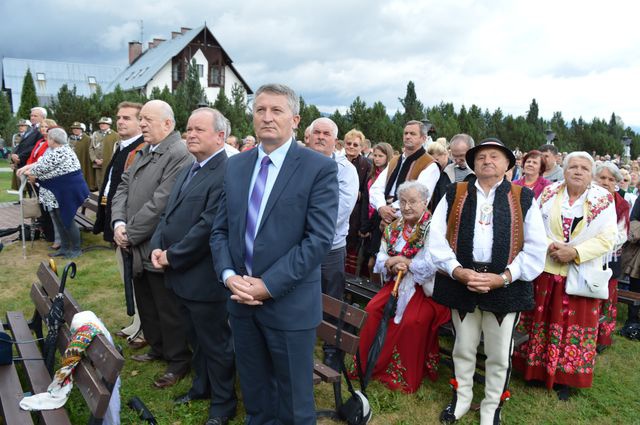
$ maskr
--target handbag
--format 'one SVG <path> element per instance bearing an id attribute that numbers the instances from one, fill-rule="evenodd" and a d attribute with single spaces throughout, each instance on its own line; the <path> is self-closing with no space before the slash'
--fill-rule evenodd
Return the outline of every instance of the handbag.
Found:
<path id="1" fill-rule="evenodd" d="M 37 196 L 29 198 L 22 198 L 23 218 L 36 219 L 41 216 L 41 211 L 39 202 Z M 33 192 L 31 193 L 36 193 L 35 188 L 31 185 Z"/>
<path id="2" fill-rule="evenodd" d="M 579 265 L 573 262 L 568 265 L 568 269 L 565 287 L 565 292 L 569 295 L 600 299 L 608 299 L 609 295 L 608 284 L 613 272 L 608 267 L 604 270 L 598 265 L 601 264 L 600 259 L 596 259 Z"/>

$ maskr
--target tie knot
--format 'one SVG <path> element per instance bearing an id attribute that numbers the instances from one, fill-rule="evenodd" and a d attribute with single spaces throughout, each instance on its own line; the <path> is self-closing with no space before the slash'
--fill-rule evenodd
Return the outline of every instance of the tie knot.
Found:
<path id="1" fill-rule="evenodd" d="M 261 166 L 268 166 L 271 162 L 271 160 L 269 156 L 265 156 L 261 161 Z"/>
<path id="2" fill-rule="evenodd" d="M 195 162 L 192 167 L 191 170 L 192 173 L 194 173 L 200 169 L 201 167 L 199 162 Z"/>

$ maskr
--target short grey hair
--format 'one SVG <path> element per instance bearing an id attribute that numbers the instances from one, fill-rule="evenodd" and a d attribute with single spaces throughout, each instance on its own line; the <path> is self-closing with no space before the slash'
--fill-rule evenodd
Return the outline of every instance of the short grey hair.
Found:
<path id="1" fill-rule="evenodd" d="M 68 138 L 67 133 L 61 128 L 57 127 L 55 128 L 49 129 L 47 133 L 47 138 L 52 141 L 60 145 L 67 145 L 68 143 Z"/>
<path id="2" fill-rule="evenodd" d="M 474 139 L 469 135 L 464 133 L 460 133 L 453 136 L 450 140 L 449 146 L 450 148 L 456 143 L 465 143 L 469 149 L 473 148 L 475 145 Z"/>
<path id="3" fill-rule="evenodd" d="M 286 96 L 288 104 L 293 115 L 298 115 L 300 110 L 300 101 L 297 95 L 294 90 L 283 84 L 270 83 L 262 86 L 256 91 L 254 98 L 255 100 L 261 93 L 267 93 L 279 95 Z M 253 105 L 255 113 L 255 101 Z"/>
<path id="4" fill-rule="evenodd" d="M 226 141 L 231 134 L 232 130 L 232 128 L 231 123 L 229 119 L 223 116 L 224 120 L 224 130 L 225 134 L 224 135 L 224 140 Z"/>
<path id="5" fill-rule="evenodd" d="M 329 118 L 325 117 L 316 118 L 311 124 L 310 126 L 312 133 L 314 129 L 316 124 L 321 123 L 325 123 L 330 125 L 332 129 L 332 134 L 335 139 L 339 138 L 338 137 L 338 128 L 335 122 Z"/>
<path id="6" fill-rule="evenodd" d="M 592 167 L 592 173 L 595 173 L 596 164 L 592 156 L 588 153 L 584 151 L 575 151 L 570 153 L 564 158 L 563 165 L 563 169 L 566 170 L 571 160 L 575 158 L 582 158 L 586 159 L 591 163 Z"/>
<path id="7" fill-rule="evenodd" d="M 623 181 L 623 177 L 622 173 L 617 166 L 610 162 L 604 162 L 596 167 L 595 176 L 599 176 L 602 171 L 607 170 L 613 175 L 617 182 Z"/>
<path id="8" fill-rule="evenodd" d="M 158 105 L 161 116 L 160 119 L 170 119 L 175 127 L 175 116 L 172 108 L 167 102 L 157 99 L 153 99 L 144 104 L 146 105 Z"/>
<path id="9" fill-rule="evenodd" d="M 420 135 L 426 137 L 428 134 L 428 129 L 426 125 L 422 122 L 417 120 L 411 120 L 407 122 L 406 122 L 403 128 L 403 129 L 410 125 L 418 125 L 419 127 Z"/>
<path id="10" fill-rule="evenodd" d="M 36 112 L 38 112 L 43 118 L 47 118 L 47 112 L 45 108 L 41 107 L 32 107 L 30 111 L 31 113 Z"/>
<path id="11" fill-rule="evenodd" d="M 195 115 L 195 114 L 204 112 L 210 114 L 212 118 L 212 123 L 214 131 L 218 132 L 223 130 L 225 133 L 225 141 L 230 131 L 230 125 L 227 118 L 219 111 L 216 109 L 208 107 L 202 107 L 194 110 L 191 114 L 191 116 Z"/>
<path id="12" fill-rule="evenodd" d="M 397 192 L 399 198 L 405 193 L 411 190 L 416 190 L 420 196 L 423 201 L 427 202 L 429 198 L 429 191 L 426 185 L 415 180 L 406 181 L 399 186 Z"/>

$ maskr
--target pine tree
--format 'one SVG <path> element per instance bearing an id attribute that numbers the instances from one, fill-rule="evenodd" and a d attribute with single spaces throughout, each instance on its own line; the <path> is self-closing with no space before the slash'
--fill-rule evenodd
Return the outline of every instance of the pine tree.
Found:
<path id="1" fill-rule="evenodd" d="M 426 118 L 425 109 L 423 105 L 417 98 L 415 87 L 413 81 L 409 81 L 406 92 L 405 97 L 398 99 L 402 105 L 404 109 L 404 122 L 411 120 L 421 120 Z"/>
<path id="2" fill-rule="evenodd" d="M 298 126 L 298 131 L 296 132 L 296 136 L 298 140 L 304 140 L 304 132 L 309 125 L 317 118 L 322 117 L 320 112 L 315 105 L 308 105 L 301 96 L 300 98 L 300 122 Z"/>
<path id="3" fill-rule="evenodd" d="M 21 95 L 20 106 L 17 113 L 17 117 L 23 119 L 28 119 L 30 115 L 30 110 L 34 107 L 38 106 L 38 100 L 35 85 L 30 69 L 28 68 L 23 81 L 22 91 Z"/>
<path id="4" fill-rule="evenodd" d="M 204 90 L 201 84 L 197 66 L 195 59 L 193 59 L 188 68 L 186 78 L 178 86 L 175 95 L 175 104 L 173 107 L 176 123 L 176 130 L 181 131 L 186 128 L 187 121 L 192 111 L 196 109 L 202 102 L 207 103 L 207 101 Z"/>
<path id="5" fill-rule="evenodd" d="M 252 134 L 252 121 L 250 113 L 249 115 L 246 99 L 246 93 L 242 85 L 234 84 L 232 88 L 230 109 L 229 114 L 225 116 L 230 120 L 233 134 L 240 138 L 242 138 L 248 135 Z"/>
<path id="6" fill-rule="evenodd" d="M 76 86 L 71 89 L 65 83 L 60 89 L 56 97 L 51 101 L 50 108 L 52 112 L 52 118 L 55 119 L 58 125 L 68 129 L 72 123 L 76 121 L 87 124 L 93 121 L 88 107 L 88 101 L 85 97 L 77 95 Z"/>
<path id="7" fill-rule="evenodd" d="M 11 110 L 7 94 L 6 96 L 5 92 L 0 90 L 0 138 L 5 139 L 5 146 L 10 146 L 11 138 L 16 129 L 15 125 L 16 121 L 11 114 Z"/>

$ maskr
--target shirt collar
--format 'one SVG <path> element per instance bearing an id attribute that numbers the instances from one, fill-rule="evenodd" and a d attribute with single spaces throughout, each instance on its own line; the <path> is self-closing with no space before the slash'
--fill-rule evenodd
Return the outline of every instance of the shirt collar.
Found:
<path id="1" fill-rule="evenodd" d="M 201 168 L 203 167 L 214 157 L 225 150 L 224 146 L 219 149 L 219 150 L 215 152 L 210 156 L 201 162 L 199 162 L 199 164 Z"/>
<path id="2" fill-rule="evenodd" d="M 493 186 L 491 188 L 489 192 L 486 196 L 486 197 L 490 197 L 495 191 L 499 185 L 503 183 L 504 179 L 502 180 L 501 180 Z M 478 191 L 484 195 L 484 191 L 480 185 L 477 179 L 476 180 L 474 184 L 474 185 Z"/>
<path id="3" fill-rule="evenodd" d="M 274 166 L 279 169 L 282 165 L 285 159 L 287 153 L 292 143 L 292 139 L 291 139 L 273 151 L 268 155 L 271 161 Z M 263 149 L 262 144 L 258 148 L 258 162 L 261 162 L 263 157 L 267 155 Z"/>
<path id="4" fill-rule="evenodd" d="M 131 144 L 141 136 L 141 133 L 140 133 L 131 138 L 125 140 L 121 140 L 120 143 L 120 149 L 123 149 L 127 147 Z"/>

